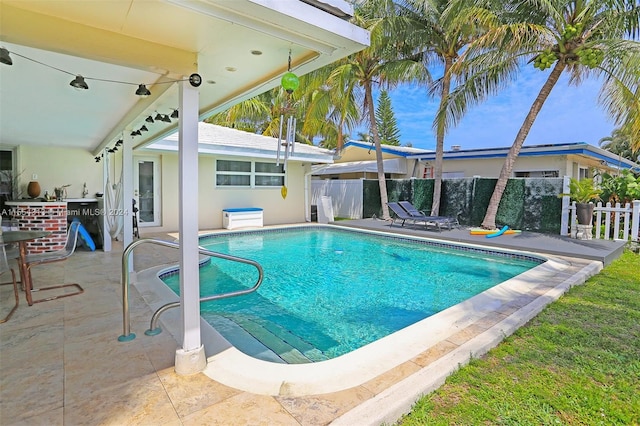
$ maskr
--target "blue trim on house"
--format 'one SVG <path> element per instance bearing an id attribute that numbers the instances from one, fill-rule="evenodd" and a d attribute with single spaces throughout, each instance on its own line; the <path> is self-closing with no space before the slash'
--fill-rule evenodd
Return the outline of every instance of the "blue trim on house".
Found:
<path id="1" fill-rule="evenodd" d="M 395 150 L 395 146 L 382 144 L 381 147 L 382 152 L 399 156 L 406 158 L 406 157 L 411 156 L 421 155 L 417 150 L 414 152 L 408 152 L 396 149 Z M 375 145 L 372 143 L 364 142 L 350 141 L 344 144 L 343 149 L 351 146 L 364 149 L 371 150 L 375 151 Z"/>
<path id="2" fill-rule="evenodd" d="M 603 154 L 597 151 L 595 147 L 591 148 L 587 143 L 566 143 L 568 144 L 524 146 L 518 156 L 521 157 L 528 157 L 558 155 L 569 155 L 571 154 L 588 156 L 606 162 L 608 166 L 631 170 L 635 172 L 640 172 L 640 165 L 624 158 L 620 159 L 613 154 L 609 155 Z M 444 159 L 449 160 L 467 160 L 493 158 L 505 158 L 509 150 L 508 146 L 499 148 L 489 148 L 469 150 L 451 151 L 444 152 Z M 424 154 L 411 155 L 411 158 L 422 160 L 435 160 L 435 152 L 427 152 Z M 551 149 L 537 150 L 541 148 L 549 148 Z"/>
<path id="3" fill-rule="evenodd" d="M 223 209 L 223 212 L 248 212 L 259 211 L 263 211 L 263 209 L 261 208 L 226 208 L 228 209 Z"/>

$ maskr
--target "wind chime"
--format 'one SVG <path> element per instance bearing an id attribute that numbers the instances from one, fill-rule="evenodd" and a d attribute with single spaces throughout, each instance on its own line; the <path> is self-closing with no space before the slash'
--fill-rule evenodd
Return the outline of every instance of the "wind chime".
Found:
<path id="1" fill-rule="evenodd" d="M 286 93 L 285 105 L 282 110 L 280 117 L 279 133 L 277 151 L 277 160 L 276 165 L 280 166 L 281 149 L 284 149 L 282 154 L 283 160 L 283 169 L 285 173 L 285 182 L 281 189 L 281 194 L 284 200 L 287 195 L 286 177 L 287 175 L 287 161 L 290 155 L 294 154 L 295 147 L 296 125 L 296 119 L 293 112 L 291 95 L 299 87 L 299 80 L 297 76 L 291 72 L 291 51 L 289 51 L 288 64 L 288 71 L 281 77 L 281 84 Z M 285 121 L 286 118 L 286 129 L 283 129 Z"/>

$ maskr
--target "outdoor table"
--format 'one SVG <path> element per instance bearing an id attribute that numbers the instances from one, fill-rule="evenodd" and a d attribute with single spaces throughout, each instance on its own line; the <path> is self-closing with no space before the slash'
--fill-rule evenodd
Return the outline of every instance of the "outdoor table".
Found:
<path id="1" fill-rule="evenodd" d="M 22 285 L 26 295 L 26 299 L 29 306 L 33 304 L 31 292 L 32 286 L 31 277 L 27 267 L 27 250 L 26 243 L 30 241 L 50 235 L 50 232 L 46 231 L 6 231 L 2 233 L 3 240 L 5 244 L 12 243 L 18 243 L 19 251 L 18 263 Z"/>

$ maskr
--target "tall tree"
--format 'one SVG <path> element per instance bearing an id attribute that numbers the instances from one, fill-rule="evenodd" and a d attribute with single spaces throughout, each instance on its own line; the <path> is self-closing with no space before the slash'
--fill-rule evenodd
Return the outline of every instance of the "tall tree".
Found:
<path id="1" fill-rule="evenodd" d="M 375 108 L 373 98 L 373 88 L 376 84 L 382 89 L 389 89 L 401 82 L 420 82 L 428 79 L 428 73 L 421 63 L 415 60 L 415 48 L 408 43 L 410 28 L 399 17 L 395 3 L 391 0 L 368 0 L 356 5 L 353 22 L 357 25 L 370 31 L 370 46 L 340 61 L 330 77 L 330 84 L 338 88 L 342 88 L 346 95 L 360 89 L 365 92 L 362 105 L 363 119 L 369 126 L 369 133 L 373 138 L 376 150 L 376 159 L 380 192 L 382 215 L 385 220 L 390 219 L 387 203 L 388 199 L 379 131 L 375 117 Z"/>
<path id="2" fill-rule="evenodd" d="M 400 145 L 400 132 L 397 126 L 397 122 L 393 110 L 390 98 L 386 90 L 382 90 L 378 100 L 378 106 L 376 110 L 376 119 L 382 145 L 383 144 L 398 146 Z"/>
<path id="3" fill-rule="evenodd" d="M 477 102 L 496 92 L 510 80 L 515 80 L 519 65 L 529 64 L 543 71 L 552 68 L 531 107 L 507 155 L 482 224 L 483 228 L 494 229 L 498 207 L 516 159 L 537 116 L 562 74 L 567 73 L 571 84 L 578 85 L 583 79 L 591 77 L 602 78 L 603 84 L 599 100 L 617 124 L 631 132 L 632 140 L 640 140 L 640 44 L 636 40 L 640 34 L 640 6 L 636 0 L 532 0 L 525 2 L 510 0 L 459 0 L 453 4 L 449 12 L 461 21 L 486 14 L 499 16 L 508 23 L 492 29 L 469 46 L 461 67 L 468 75 L 467 81 L 452 92 L 447 107 L 447 124 L 456 123 L 469 104 Z M 476 9 L 469 15 L 469 1 Z"/>
<path id="4" fill-rule="evenodd" d="M 598 143 L 600 147 L 621 157 L 632 161 L 636 161 L 638 156 L 639 155 L 632 150 L 631 142 L 631 138 L 627 131 L 622 128 L 617 128 L 613 130 L 611 135 L 600 139 Z"/>
<path id="5" fill-rule="evenodd" d="M 450 0 L 403 0 L 402 14 L 412 21 L 411 25 L 413 29 L 411 34 L 413 42 L 424 55 L 424 62 L 426 66 L 442 70 L 442 76 L 430 83 L 428 91 L 430 97 L 439 97 L 441 110 L 445 107 L 453 84 L 458 84 L 463 77 L 462 73 L 455 73 L 453 66 L 461 60 L 464 49 L 486 31 L 484 29 L 495 24 L 495 16 L 487 13 L 477 16 L 467 15 L 469 19 L 463 20 L 457 19 L 455 14 L 447 13 Z M 445 135 L 446 131 L 445 117 L 437 115 L 432 125 L 436 134 L 436 151 L 434 169 L 434 190 L 431 211 L 431 215 L 438 215 L 440 206 Z M 471 10 L 472 4 L 465 5 Z"/>
<path id="6" fill-rule="evenodd" d="M 279 86 L 250 99 L 239 103 L 227 110 L 207 118 L 206 122 L 270 136 L 278 137 L 281 117 L 291 114 L 297 118 L 296 141 L 311 144 L 315 138 L 319 138 L 321 146 L 332 149 L 341 144 L 344 136 L 343 131 L 355 128 L 360 116 L 357 100 L 348 97 L 325 82 L 333 68 L 332 64 L 300 77 L 300 85 L 292 94 L 288 94 Z"/>

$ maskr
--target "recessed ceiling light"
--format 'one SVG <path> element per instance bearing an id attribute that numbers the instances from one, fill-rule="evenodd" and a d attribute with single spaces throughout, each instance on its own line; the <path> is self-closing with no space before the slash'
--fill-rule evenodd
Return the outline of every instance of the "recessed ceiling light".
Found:
<path id="1" fill-rule="evenodd" d="M 226 67 L 225 69 L 230 72 L 235 72 L 237 69 L 233 67 Z"/>
<path id="2" fill-rule="evenodd" d="M 251 54 L 257 56 L 262 55 L 262 51 L 258 50 L 251 50 Z"/>

